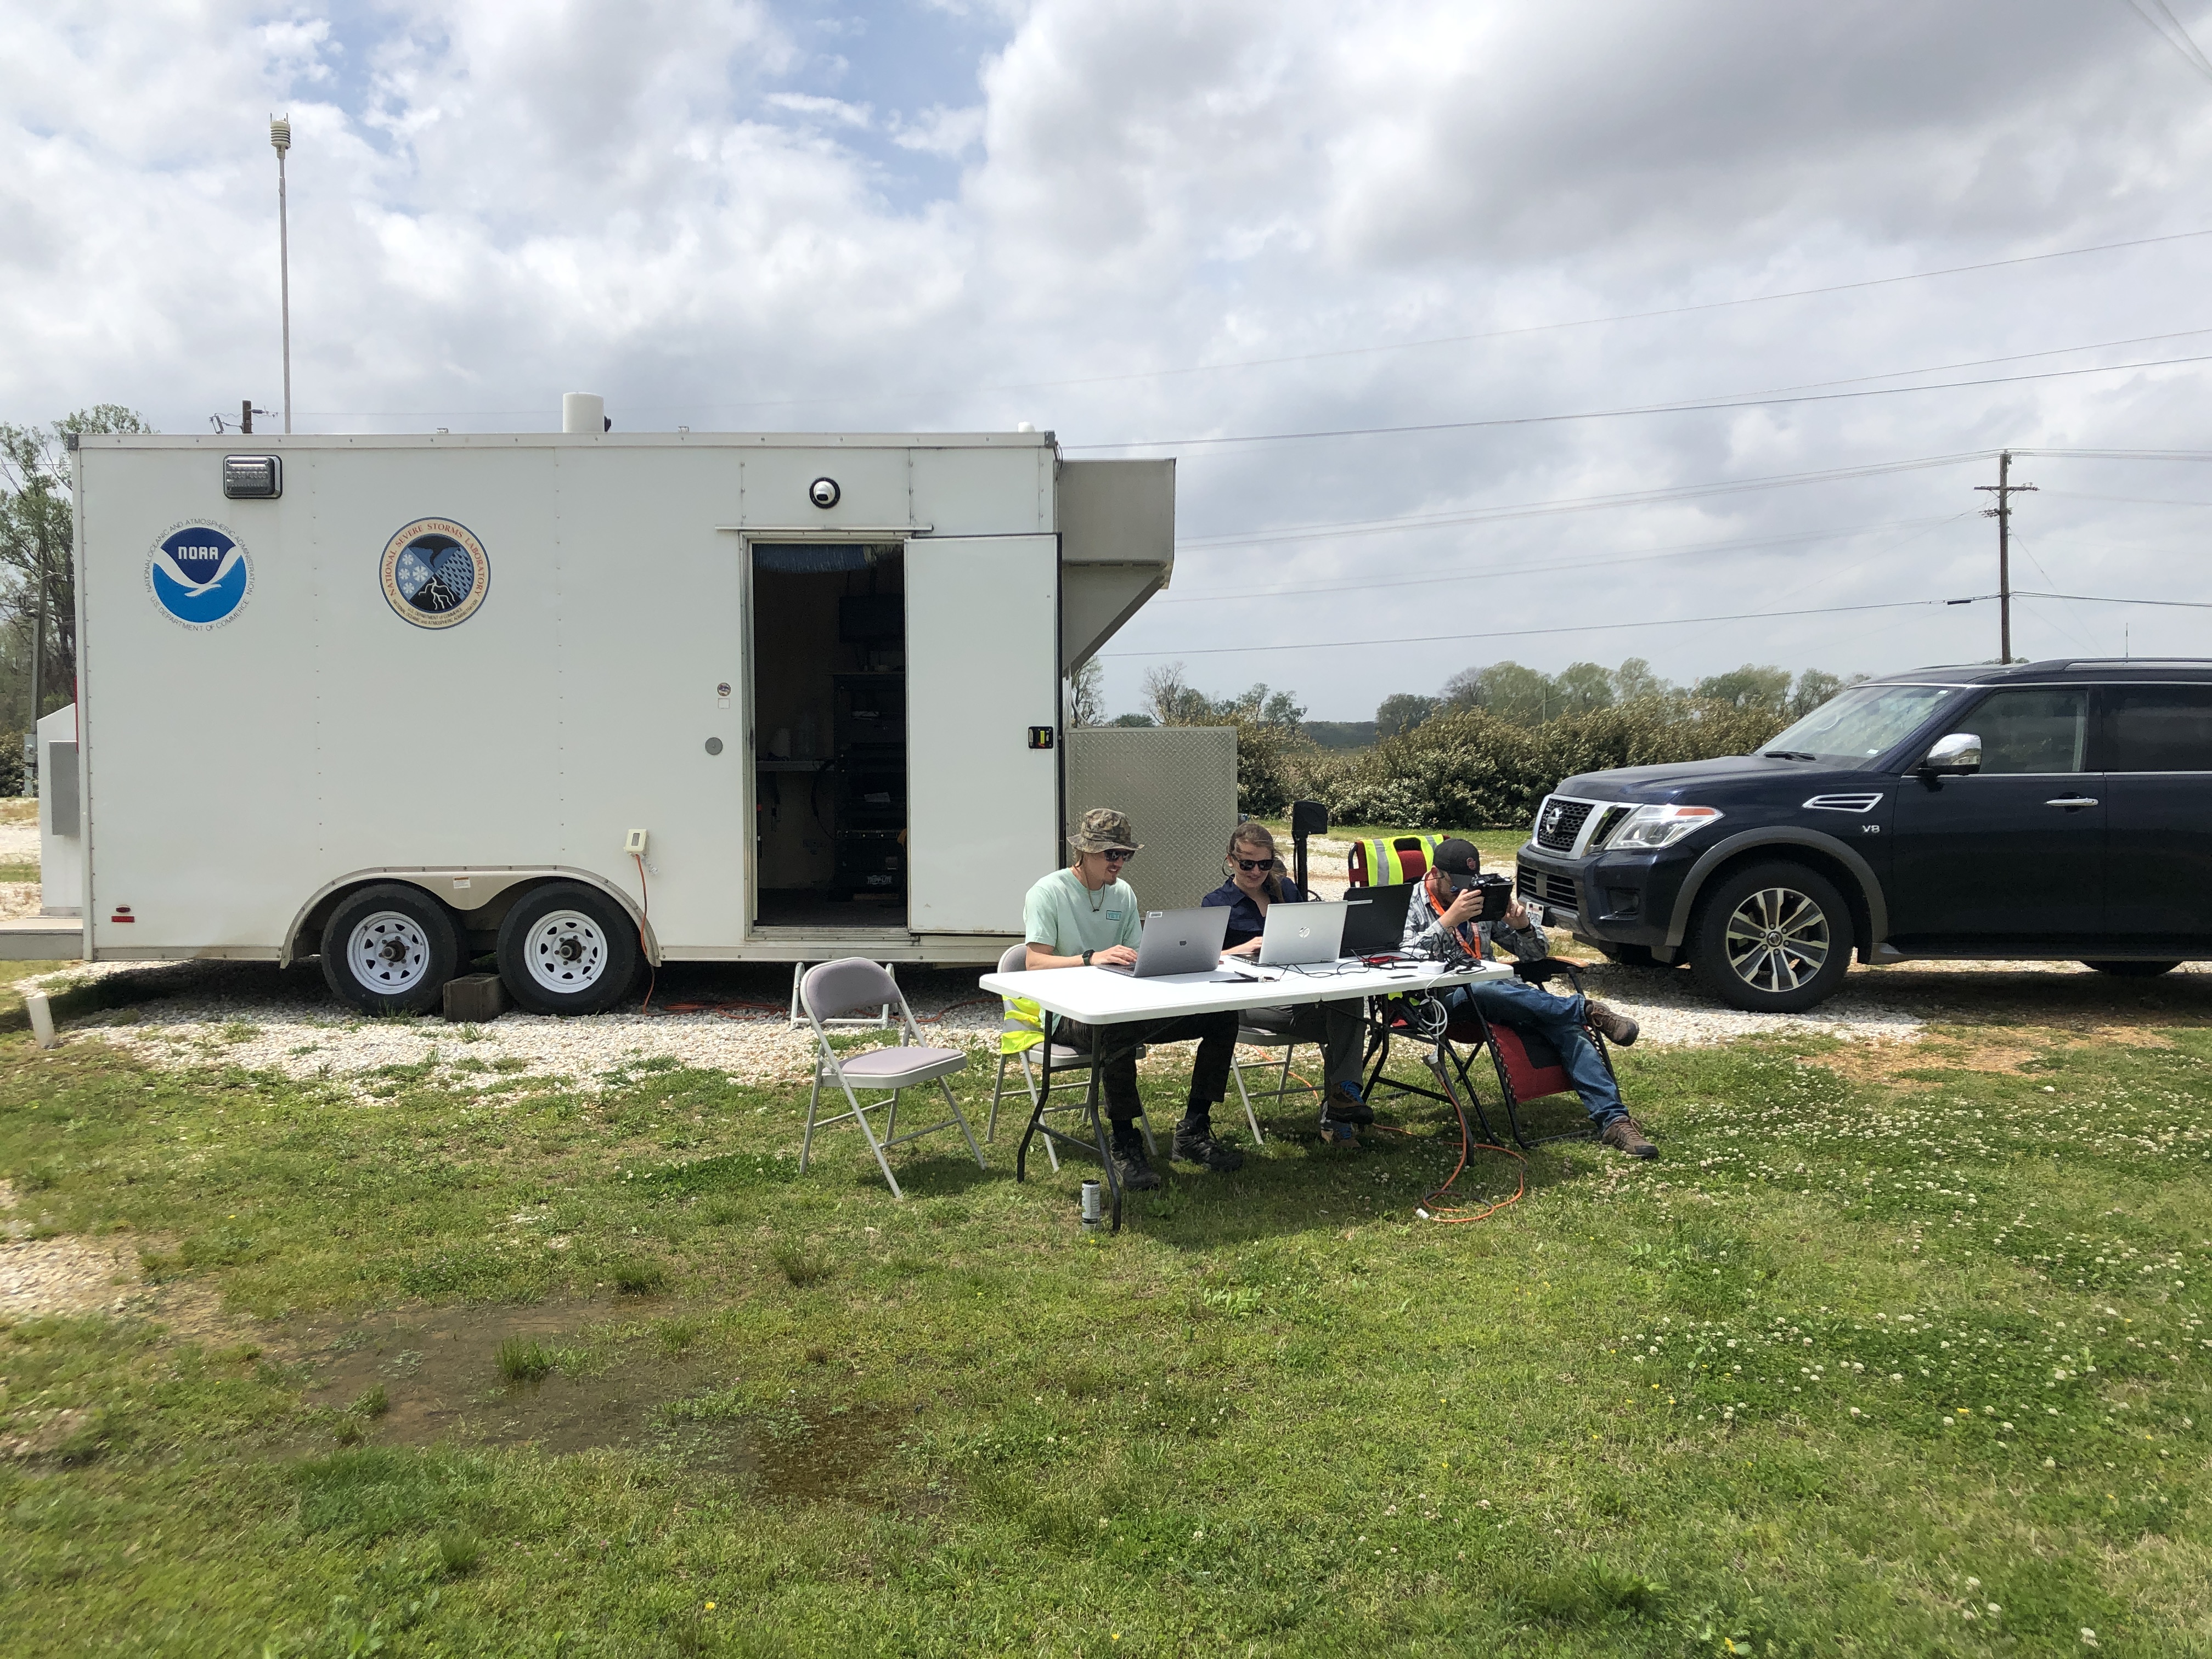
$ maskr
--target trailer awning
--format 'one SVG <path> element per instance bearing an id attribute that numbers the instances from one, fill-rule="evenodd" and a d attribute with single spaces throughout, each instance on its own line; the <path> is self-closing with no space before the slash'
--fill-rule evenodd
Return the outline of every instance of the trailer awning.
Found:
<path id="1" fill-rule="evenodd" d="M 1060 550 L 1061 673 L 1071 673 L 1097 652 L 1152 595 L 1169 586 L 1174 561 L 1175 461 L 1171 459 L 1066 461 L 1060 463 L 1058 505 Z"/>

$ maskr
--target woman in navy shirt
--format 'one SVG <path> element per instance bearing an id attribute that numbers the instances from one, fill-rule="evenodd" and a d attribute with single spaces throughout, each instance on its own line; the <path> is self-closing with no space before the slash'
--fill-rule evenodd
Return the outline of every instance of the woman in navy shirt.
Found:
<path id="1" fill-rule="evenodd" d="M 1246 1010 L 1240 1014 L 1241 1024 L 1315 1043 L 1322 1048 L 1326 1082 L 1322 1113 L 1324 1127 L 1372 1123 L 1375 1115 L 1364 1099 L 1360 1079 L 1364 1026 L 1358 1003 L 1340 1000 L 1328 1002 Z M 1269 829 L 1256 820 L 1246 820 L 1233 833 L 1224 861 L 1228 879 L 1200 901 L 1203 906 L 1229 906 L 1231 911 L 1224 938 L 1224 955 L 1257 957 L 1267 909 L 1272 903 L 1307 902 L 1313 896 L 1286 878 Z"/>

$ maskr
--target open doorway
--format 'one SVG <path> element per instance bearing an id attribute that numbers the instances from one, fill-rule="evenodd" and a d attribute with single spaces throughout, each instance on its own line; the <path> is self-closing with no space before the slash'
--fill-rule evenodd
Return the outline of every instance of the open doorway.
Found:
<path id="1" fill-rule="evenodd" d="M 902 544 L 757 544 L 751 548 L 756 927 L 843 932 L 907 927 L 908 820 L 904 560 Z"/>

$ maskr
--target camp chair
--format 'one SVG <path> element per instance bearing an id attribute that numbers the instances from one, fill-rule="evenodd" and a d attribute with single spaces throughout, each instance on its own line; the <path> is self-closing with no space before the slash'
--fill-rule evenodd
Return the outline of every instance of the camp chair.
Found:
<path id="1" fill-rule="evenodd" d="M 801 1006 L 818 1040 L 799 1169 L 806 1170 L 815 1128 L 850 1118 L 859 1125 L 896 1199 L 904 1197 L 884 1155 L 888 1148 L 949 1127 L 958 1127 L 980 1168 L 987 1167 L 945 1078 L 965 1068 L 968 1057 L 963 1050 L 926 1046 L 902 991 L 884 968 L 864 958 L 848 958 L 817 965 L 806 972 L 800 984 Z M 832 1048 L 824 1025 L 857 1008 L 886 1005 L 896 1006 L 905 1043 L 840 1058 Z M 899 1133 L 895 1125 L 902 1091 L 933 1082 L 941 1090 L 952 1116 L 934 1125 Z M 818 1103 L 825 1076 L 844 1092 L 850 1109 L 825 1118 L 817 1117 Z M 866 1110 L 889 1108 L 880 1139 L 867 1119 Z M 861 1104 L 854 1088 L 887 1091 L 889 1097 Z"/>
<path id="2" fill-rule="evenodd" d="M 1555 1049 L 1534 1030 L 1486 1019 L 1477 1009 L 1465 1004 L 1455 1009 L 1443 1044 L 1487 1138 L 1494 1139 L 1468 1068 L 1476 1052 L 1486 1048 L 1491 1054 L 1503 1104 L 1514 1141 L 1524 1149 L 1565 1139 L 1593 1138 L 1596 1131 L 1586 1118 L 1573 1129 L 1531 1138 L 1523 1124 L 1521 1107 L 1549 1096 L 1577 1092 Z M 1565 959 L 1550 957 L 1510 964 L 1517 978 L 1539 985 L 1564 974 L 1577 992 L 1582 989 L 1578 969 Z M 1393 1035 L 1413 1033 L 1411 1017 L 1401 1013 L 1389 1021 L 1369 1074 L 1369 1096 L 1387 1060 Z M 1609 1073 L 1613 1069 L 1607 1046 L 1601 1033 L 1584 1027 Z M 1399 1091 L 1443 1099 L 1436 1091 L 1393 1081 Z"/>
<path id="3" fill-rule="evenodd" d="M 1026 999 L 1004 998 L 999 1058 L 985 1141 L 992 1141 L 1010 1060 L 1018 1064 L 1034 1112 L 1039 1099 L 1038 1079 L 1031 1063 L 1031 1051 L 1045 1043 L 1041 1009 Z M 1085 1109 L 1087 1074 L 1095 1062 L 1090 1051 L 1054 1042 L 1049 1050 L 1050 1092 L 1056 1093 L 1066 1088 L 1076 1096 L 1067 1104 L 1048 1109 L 1055 1111 L 1080 1111 Z M 1003 952 L 997 970 L 1003 974 L 1024 970 L 1028 945 L 1019 942 Z M 1140 1109 L 1139 1123 L 1150 1157 L 1158 1153 L 1147 1116 Z M 1044 1146 L 1054 1173 L 1060 1168 L 1052 1138 L 1047 1135 Z M 1070 1079 L 1064 1085 L 1059 1079 L 1064 1071 Z"/>

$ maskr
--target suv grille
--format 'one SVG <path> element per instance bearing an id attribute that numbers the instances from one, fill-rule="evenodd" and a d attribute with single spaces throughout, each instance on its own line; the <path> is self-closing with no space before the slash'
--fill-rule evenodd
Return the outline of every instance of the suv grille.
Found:
<path id="1" fill-rule="evenodd" d="M 1534 838 L 1539 846 L 1551 851 L 1571 852 L 1583 824 L 1593 809 L 1592 803 L 1547 799 L 1538 812 Z"/>

